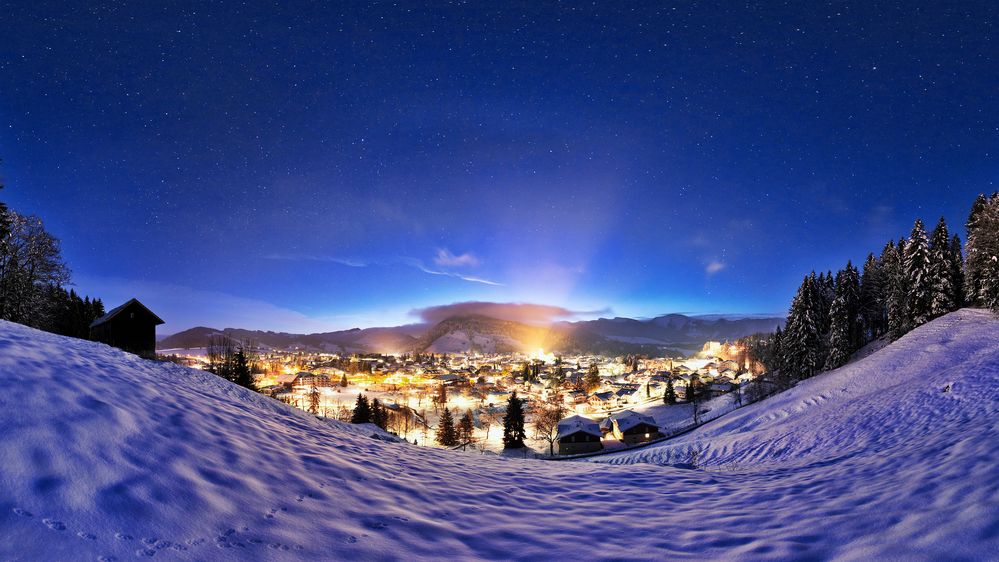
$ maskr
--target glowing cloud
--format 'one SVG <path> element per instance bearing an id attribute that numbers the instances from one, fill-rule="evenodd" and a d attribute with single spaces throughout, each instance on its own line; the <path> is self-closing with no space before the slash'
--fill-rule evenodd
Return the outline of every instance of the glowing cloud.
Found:
<path id="1" fill-rule="evenodd" d="M 414 310 L 409 313 L 428 323 L 436 323 L 451 317 L 475 315 L 532 324 L 547 324 L 558 321 L 571 319 L 576 317 L 610 313 L 610 309 L 606 309 L 594 311 L 575 311 L 556 306 L 526 303 L 503 303 L 472 301 L 435 306 Z"/>

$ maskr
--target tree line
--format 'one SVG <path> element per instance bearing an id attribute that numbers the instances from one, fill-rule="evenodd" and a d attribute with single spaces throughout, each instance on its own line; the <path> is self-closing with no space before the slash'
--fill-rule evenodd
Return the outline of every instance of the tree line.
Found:
<path id="1" fill-rule="evenodd" d="M 887 243 L 878 255 L 870 252 L 861 271 L 850 262 L 834 275 L 830 272 L 806 275 L 791 303 L 785 327 L 767 335 L 742 339 L 751 360 L 760 362 L 771 375 L 777 391 L 788 388 L 798 381 L 845 364 L 854 352 L 874 340 L 882 338 L 895 339 L 935 318 L 965 306 L 987 307 L 999 311 L 999 193 L 988 197 L 979 194 L 972 207 L 966 226 L 967 240 L 963 247 L 959 235 L 950 233 L 943 217 L 928 235 L 922 220 L 916 220 L 908 236 Z"/>
<path id="2" fill-rule="evenodd" d="M 106 313 L 101 299 L 86 296 L 82 298 L 72 289 L 64 288 L 71 283 L 71 272 L 62 258 L 59 240 L 45 229 L 40 217 L 19 214 L 0 201 L 0 320 L 7 320 L 61 335 L 89 339 L 89 327 L 92 322 Z"/>

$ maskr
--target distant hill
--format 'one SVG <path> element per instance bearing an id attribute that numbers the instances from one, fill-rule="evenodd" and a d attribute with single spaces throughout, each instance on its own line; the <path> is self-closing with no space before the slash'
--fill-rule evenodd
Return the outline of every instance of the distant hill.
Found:
<path id="1" fill-rule="evenodd" d="M 238 340 L 249 341 L 264 348 L 286 350 L 300 349 L 310 351 L 349 352 L 398 352 L 410 350 L 416 340 L 413 333 L 420 334 L 426 329 L 423 325 L 416 329 L 412 326 L 401 326 L 392 328 L 383 328 L 353 329 L 333 332 L 306 334 L 298 334 L 230 328 L 222 329 L 203 327 L 192 328 L 167 337 L 157 343 L 157 349 L 185 349 L 205 347 L 210 336 L 216 334 L 224 334 Z"/>
<path id="2" fill-rule="evenodd" d="M 670 314 L 646 320 L 638 320 L 627 318 L 600 319 L 575 323 L 589 331 L 615 341 L 639 344 L 647 344 L 674 347 L 687 350 L 697 350 L 705 341 L 732 341 L 751 334 L 763 332 L 772 332 L 779 326 L 783 327 L 785 318 L 775 317 L 727 318 L 723 317 L 694 317 L 677 314 Z"/>
<path id="3" fill-rule="evenodd" d="M 770 331 L 784 322 L 782 318 L 749 318 L 731 319 L 720 317 L 703 318 L 673 314 L 646 320 L 619 318 L 574 322 L 559 322 L 546 327 L 478 315 L 451 317 L 433 325 L 419 324 L 392 327 L 357 329 L 323 333 L 301 334 L 228 328 L 224 329 L 197 327 L 169 336 L 158 342 L 158 349 L 191 348 L 204 347 L 212 334 L 222 334 L 272 349 L 338 352 L 398 352 L 411 351 L 449 353 L 473 351 L 486 352 L 530 352 L 540 348 L 553 352 L 616 355 L 638 353 L 652 355 L 685 355 L 698 349 L 708 340 L 734 340 L 757 332 Z"/>

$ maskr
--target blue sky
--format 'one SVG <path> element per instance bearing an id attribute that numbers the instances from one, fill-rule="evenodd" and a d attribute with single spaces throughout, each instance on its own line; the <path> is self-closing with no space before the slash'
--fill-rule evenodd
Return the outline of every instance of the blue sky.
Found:
<path id="1" fill-rule="evenodd" d="M 261 8 L 210 6 L 47 7 L 36 3 L 12 3 L 10 27 L 0 48 L 0 151 L 5 200 L 18 211 L 40 215 L 59 238 L 79 289 L 113 304 L 135 295 L 167 319 L 164 333 L 201 325 L 307 331 L 412 322 L 414 309 L 461 301 L 542 303 L 599 315 L 651 316 L 669 312 L 784 312 L 801 277 L 812 269 L 835 269 L 907 233 L 916 216 L 932 225 L 942 214 L 958 233 L 975 194 L 995 190 L 999 80 L 993 4 L 971 2 L 950 6 L 888 7 L 869 3 L 787 6 L 710 3 L 654 5 L 511 4 L 284 6 Z"/>

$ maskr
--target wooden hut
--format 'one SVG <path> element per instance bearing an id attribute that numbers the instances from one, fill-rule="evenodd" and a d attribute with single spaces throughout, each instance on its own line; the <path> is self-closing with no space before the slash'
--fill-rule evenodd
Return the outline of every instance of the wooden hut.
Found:
<path id="1" fill-rule="evenodd" d="M 90 339 L 110 345 L 141 356 L 152 357 L 155 353 L 156 336 L 155 332 L 156 326 L 165 322 L 136 299 L 134 298 L 111 310 L 106 314 L 90 324 Z"/>

